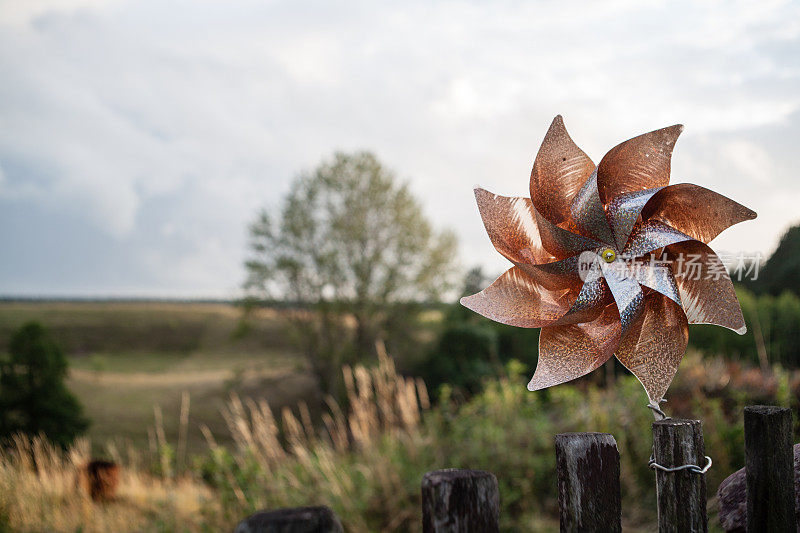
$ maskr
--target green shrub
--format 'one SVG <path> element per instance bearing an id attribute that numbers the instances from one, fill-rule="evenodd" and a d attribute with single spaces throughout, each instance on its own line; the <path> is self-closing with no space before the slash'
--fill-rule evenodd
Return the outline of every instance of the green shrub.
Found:
<path id="1" fill-rule="evenodd" d="M 489 376 L 496 376 L 501 369 L 497 355 L 498 335 L 494 329 L 483 323 L 463 322 L 446 326 L 426 360 L 417 368 L 415 374 L 421 376 L 431 390 L 437 390 L 441 384 L 446 383 L 471 394 L 479 390 L 482 382 Z"/>
<path id="2" fill-rule="evenodd" d="M 67 361 L 61 349 L 50 337 L 40 324 L 32 322 L 21 327 L 12 337 L 9 344 L 9 357 L 0 364 L 0 438 L 9 438 L 19 433 L 33 437 L 41 434 L 62 447 L 68 447 L 77 436 L 85 432 L 89 424 L 77 399 L 69 392 L 64 383 L 67 371 Z"/>
<path id="3" fill-rule="evenodd" d="M 737 335 L 724 328 L 710 325 L 690 325 L 690 345 L 706 355 L 722 355 L 735 360 L 740 360 L 756 365 L 760 364 L 758 349 L 762 340 L 768 364 L 778 364 L 789 369 L 800 368 L 800 298 L 791 292 L 785 292 L 777 297 L 767 294 L 756 296 L 747 290 L 739 288 L 737 292 L 747 327 L 746 335 Z"/>

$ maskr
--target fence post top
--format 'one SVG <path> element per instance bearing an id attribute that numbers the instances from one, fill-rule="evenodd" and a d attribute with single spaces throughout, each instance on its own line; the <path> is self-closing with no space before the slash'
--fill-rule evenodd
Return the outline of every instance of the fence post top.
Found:
<path id="1" fill-rule="evenodd" d="M 569 433 L 557 434 L 554 439 L 557 453 L 561 450 L 571 450 L 571 453 L 585 453 L 585 450 L 592 448 L 612 447 L 616 449 L 617 443 L 613 435 L 606 433 L 589 432 L 585 433 Z"/>
<path id="2" fill-rule="evenodd" d="M 427 472 L 422 478 L 421 489 L 424 533 L 447 533 L 477 531 L 489 533 L 497 533 L 499 529 L 499 487 L 495 475 L 487 471 L 463 469 L 444 469 Z"/>
<path id="3" fill-rule="evenodd" d="M 427 472 L 423 477 L 422 481 L 423 485 L 429 484 L 432 485 L 462 479 L 489 478 L 494 479 L 495 475 L 488 471 L 465 469 L 449 468 L 437 470 Z"/>
<path id="4" fill-rule="evenodd" d="M 592 437 L 601 439 L 605 439 L 609 438 L 614 439 L 613 435 L 609 433 L 595 432 L 569 432 L 565 433 L 555 434 L 555 440 L 560 440 L 572 438 L 588 438 Z"/>
<path id="5" fill-rule="evenodd" d="M 753 414 L 767 416 L 785 413 L 786 412 L 791 412 L 790 408 L 786 407 L 763 405 L 751 405 L 744 408 L 744 412 L 747 414 Z"/>
<path id="6" fill-rule="evenodd" d="M 667 419 L 655 421 L 652 423 L 654 427 L 660 426 L 658 427 L 668 426 L 672 427 L 677 426 L 694 426 L 702 424 L 700 420 L 689 419 L 685 419 L 667 418 Z"/>

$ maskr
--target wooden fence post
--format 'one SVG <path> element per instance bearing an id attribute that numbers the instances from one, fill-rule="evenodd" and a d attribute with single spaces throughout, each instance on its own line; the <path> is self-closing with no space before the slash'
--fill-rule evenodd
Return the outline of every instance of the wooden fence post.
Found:
<path id="1" fill-rule="evenodd" d="M 659 532 L 707 532 L 706 493 L 706 484 L 705 475 L 689 470 L 667 472 L 656 469 L 658 520 Z M 701 423 L 697 420 L 665 419 L 653 423 L 654 458 L 656 463 L 664 467 L 676 467 L 688 464 L 692 464 L 703 468 L 706 463 Z"/>
<path id="2" fill-rule="evenodd" d="M 256 513 L 244 519 L 236 527 L 233 533 L 343 533 L 341 522 L 332 510 L 325 506 L 287 508 L 270 511 L 264 511 Z"/>
<path id="3" fill-rule="evenodd" d="M 560 531 L 565 532 L 621 532 L 620 458 L 615 439 L 612 435 L 601 433 L 567 433 L 556 435 L 555 440 L 558 482 L 558 493 L 560 516 Z"/>
<path id="4" fill-rule="evenodd" d="M 796 529 L 792 432 L 792 414 L 790 409 L 771 406 L 747 406 L 744 411 L 747 496 L 747 532 L 763 531 L 796 533 Z"/>
<path id="5" fill-rule="evenodd" d="M 499 531 L 499 492 L 497 478 L 491 472 L 457 469 L 447 469 L 428 472 L 424 476 L 421 484 L 424 533 L 452 533 L 485 532 L 490 533 Z"/>

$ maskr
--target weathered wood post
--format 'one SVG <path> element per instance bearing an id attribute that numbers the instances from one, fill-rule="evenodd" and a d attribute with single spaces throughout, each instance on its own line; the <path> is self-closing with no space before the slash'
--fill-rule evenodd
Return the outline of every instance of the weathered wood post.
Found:
<path id="1" fill-rule="evenodd" d="M 452 533 L 485 532 L 490 533 L 499 531 L 499 489 L 496 477 L 491 472 L 457 469 L 447 469 L 428 472 L 424 476 L 421 484 L 424 533 Z"/>
<path id="2" fill-rule="evenodd" d="M 287 508 L 268 511 L 262 511 L 254 514 L 244 519 L 236 527 L 233 533 L 343 533 L 341 522 L 332 510 L 325 506 Z"/>
<path id="3" fill-rule="evenodd" d="M 555 440 L 558 482 L 558 493 L 560 516 L 560 531 L 565 532 L 621 532 L 620 457 L 614 437 L 610 434 L 598 433 L 567 433 L 556 435 Z"/>
<path id="4" fill-rule="evenodd" d="M 659 532 L 707 532 L 706 493 L 706 484 L 705 475 L 688 468 L 675 471 L 666 471 L 656 468 L 657 499 Z M 695 465 L 702 469 L 706 464 L 701 422 L 696 420 L 666 419 L 653 422 L 654 458 L 656 464 L 668 469 L 688 465 Z"/>
<path id="5" fill-rule="evenodd" d="M 795 533 L 797 529 L 795 511 L 794 475 L 792 433 L 792 414 L 790 409 L 772 406 L 747 406 L 744 411 L 747 495 L 747 532 L 763 531 Z"/>

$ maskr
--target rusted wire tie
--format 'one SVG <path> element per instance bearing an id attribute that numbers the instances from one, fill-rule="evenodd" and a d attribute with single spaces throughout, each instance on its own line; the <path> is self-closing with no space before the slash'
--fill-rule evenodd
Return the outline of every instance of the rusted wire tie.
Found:
<path id="1" fill-rule="evenodd" d="M 702 468 L 693 464 L 688 464 L 675 467 L 665 467 L 655 462 L 653 455 L 652 454 L 648 463 L 649 467 L 653 469 L 657 469 L 666 472 L 674 472 L 683 470 L 687 470 L 699 474 L 704 474 L 709 470 L 713 463 L 711 457 L 705 455 L 706 465 Z"/>

